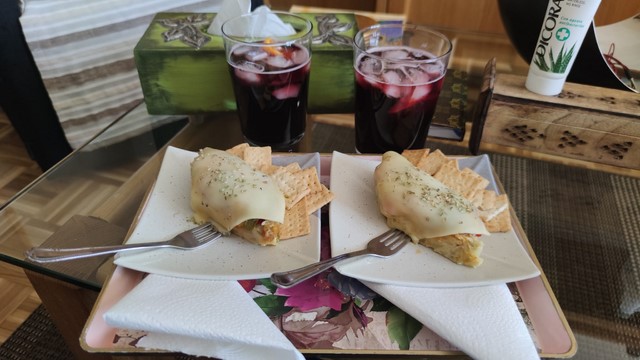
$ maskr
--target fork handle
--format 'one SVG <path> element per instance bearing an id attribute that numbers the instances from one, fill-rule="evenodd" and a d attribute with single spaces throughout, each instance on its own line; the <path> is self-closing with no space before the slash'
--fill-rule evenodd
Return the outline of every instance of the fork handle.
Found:
<path id="1" fill-rule="evenodd" d="M 357 251 L 343 254 L 315 263 L 296 269 L 290 271 L 274 273 L 271 276 L 271 282 L 281 288 L 289 288 L 322 272 L 332 267 L 337 263 L 343 260 L 354 257 L 369 254 L 367 249 Z"/>
<path id="2" fill-rule="evenodd" d="M 44 263 L 62 261 L 96 256 L 110 254 L 125 251 L 136 250 L 151 247 L 158 247 L 167 246 L 165 242 L 152 242 L 148 243 L 128 244 L 106 246 L 71 248 L 47 248 L 35 247 L 27 251 L 25 254 L 28 259 L 40 263 Z"/>

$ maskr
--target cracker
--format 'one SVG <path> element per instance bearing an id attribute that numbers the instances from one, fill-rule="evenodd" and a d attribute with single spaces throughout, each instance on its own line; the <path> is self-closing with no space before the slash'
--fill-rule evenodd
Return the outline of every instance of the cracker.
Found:
<path id="1" fill-rule="evenodd" d="M 321 183 L 315 168 L 308 168 L 301 171 L 307 182 L 310 193 L 306 196 L 307 204 L 307 214 L 311 215 L 314 212 L 329 202 L 334 198 L 334 194 L 325 186 Z"/>
<path id="2" fill-rule="evenodd" d="M 317 173 L 316 169 L 312 167 L 311 167 L 301 171 L 303 177 L 306 179 L 307 185 L 309 187 L 310 193 L 313 193 L 321 191 L 323 186 L 321 183 Z"/>
<path id="3" fill-rule="evenodd" d="M 458 170 L 457 163 L 447 162 L 432 176 L 438 180 L 455 192 L 461 195 L 468 200 L 472 200 L 478 191 L 482 191 L 488 184 L 490 182 L 481 176 L 469 169 Z"/>
<path id="4" fill-rule="evenodd" d="M 285 212 L 284 222 L 280 228 L 280 239 L 283 240 L 305 235 L 309 234 L 311 231 L 310 220 L 306 210 L 307 208 L 307 201 L 303 198 L 293 207 Z"/>
<path id="5" fill-rule="evenodd" d="M 417 166 L 421 159 L 426 158 L 430 151 L 429 149 L 416 149 L 412 150 L 408 149 L 404 149 L 406 150 L 403 150 L 402 155 L 403 156 L 410 162 L 415 166 Z"/>
<path id="6" fill-rule="evenodd" d="M 464 168 L 460 173 L 458 180 L 458 185 L 461 189 L 459 192 L 462 196 L 469 200 L 473 199 L 476 193 L 483 191 L 489 183 L 489 181 L 469 168 Z"/>
<path id="7" fill-rule="evenodd" d="M 251 165 L 255 169 L 259 170 L 267 167 L 272 164 L 271 159 L 271 147 L 268 146 L 264 147 L 250 147 L 252 146 L 244 148 L 243 157 L 244 161 Z"/>
<path id="8" fill-rule="evenodd" d="M 293 173 L 296 172 L 301 171 L 302 169 L 299 164 L 300 163 L 295 162 L 292 162 L 283 167 L 288 171 Z"/>
<path id="9" fill-rule="evenodd" d="M 495 197 L 491 200 L 487 200 L 479 209 L 479 214 L 486 227 L 489 232 L 503 232 L 511 230 L 511 223 L 508 196 L 505 194 L 498 195 L 494 193 Z M 495 211 L 499 211 L 498 215 Z"/>
<path id="10" fill-rule="evenodd" d="M 307 202 L 307 214 L 310 215 L 312 214 L 323 206 L 329 203 L 333 199 L 335 195 L 324 185 L 320 184 L 320 190 L 315 192 L 310 193 L 306 198 Z"/>
<path id="11" fill-rule="evenodd" d="M 493 199 L 488 198 L 486 204 L 482 205 L 478 208 L 481 219 L 486 222 L 490 217 L 493 218 L 497 212 L 500 212 L 504 210 L 509 208 L 509 203 L 507 195 L 505 194 L 498 195 L 494 193 L 495 195 Z"/>
<path id="12" fill-rule="evenodd" d="M 244 159 L 244 150 L 250 146 L 248 143 L 241 143 L 243 144 L 239 144 L 231 148 L 226 150 L 227 152 L 239 157 L 242 159 Z"/>
<path id="13" fill-rule="evenodd" d="M 446 161 L 448 162 L 443 163 L 439 170 L 432 176 L 436 179 L 454 191 L 460 194 L 460 187 L 458 179 L 461 173 L 457 166 L 450 161 Z"/>
<path id="14" fill-rule="evenodd" d="M 496 216 L 489 221 L 485 222 L 485 226 L 489 232 L 506 232 L 512 230 L 511 223 L 511 218 L 509 208 L 507 207 Z"/>
<path id="15" fill-rule="evenodd" d="M 493 190 L 485 190 L 477 192 L 471 200 L 478 209 L 482 210 L 493 209 L 496 201 L 497 195 Z"/>
<path id="16" fill-rule="evenodd" d="M 455 162 L 457 168 L 457 161 L 450 159 L 443 154 L 440 150 L 436 150 L 431 152 L 425 157 L 421 159 L 416 165 L 420 169 L 426 172 L 431 175 L 434 175 L 445 163 Z"/>
<path id="17" fill-rule="evenodd" d="M 307 181 L 302 171 L 292 172 L 291 173 L 287 167 L 279 167 L 271 176 L 277 184 L 284 195 L 285 199 L 286 208 L 290 209 L 310 192 Z"/>
<path id="18" fill-rule="evenodd" d="M 284 166 L 272 165 L 272 153 L 270 147 L 253 147 L 246 143 L 242 143 L 226 150 L 230 153 L 241 158 L 255 169 L 270 175 L 285 196 L 285 219 L 280 228 L 280 239 L 287 239 L 310 234 L 310 215 L 332 200 L 334 195 L 321 183 L 316 168 L 302 169 L 296 161 Z"/>
<path id="19" fill-rule="evenodd" d="M 467 168 L 459 170 L 456 163 L 450 161 L 443 164 L 441 167 L 433 176 L 438 180 L 454 191 L 471 201 L 475 197 L 476 193 L 482 191 L 490 182 L 478 174 Z"/>
<path id="20" fill-rule="evenodd" d="M 509 202 L 508 197 L 506 194 L 499 194 L 501 195 L 497 195 L 494 205 L 494 209 L 495 207 L 496 209 L 504 206 L 508 207 L 509 206 Z"/>
<path id="21" fill-rule="evenodd" d="M 275 173 L 278 169 L 282 169 L 283 168 L 282 166 L 274 165 L 271 164 L 271 165 L 262 166 L 259 170 L 264 173 L 268 175 L 271 175 Z"/>

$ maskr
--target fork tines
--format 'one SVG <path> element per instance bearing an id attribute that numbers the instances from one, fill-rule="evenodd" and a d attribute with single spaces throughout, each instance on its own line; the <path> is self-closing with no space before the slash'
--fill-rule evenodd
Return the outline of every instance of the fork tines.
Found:
<path id="1" fill-rule="evenodd" d="M 209 236 L 215 234 L 219 233 L 215 227 L 210 223 L 206 223 L 193 229 L 189 231 L 192 234 L 199 240 L 204 239 L 208 239 Z"/>
<path id="2" fill-rule="evenodd" d="M 379 242 L 384 243 L 387 245 L 392 243 L 398 240 L 399 239 L 404 239 L 403 235 L 405 234 L 401 231 L 397 229 L 391 229 L 386 232 L 380 235 L 373 239 Z"/>

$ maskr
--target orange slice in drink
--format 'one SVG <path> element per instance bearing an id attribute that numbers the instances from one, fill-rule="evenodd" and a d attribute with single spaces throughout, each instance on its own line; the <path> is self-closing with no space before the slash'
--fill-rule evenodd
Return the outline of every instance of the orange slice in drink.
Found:
<path id="1" fill-rule="evenodd" d="M 271 55 L 276 56 L 281 56 L 283 55 L 281 51 L 279 51 L 276 47 L 272 46 L 264 46 L 263 49 L 264 50 Z M 266 38 L 264 41 L 265 44 L 269 44 L 273 43 L 273 40 L 270 38 Z"/>

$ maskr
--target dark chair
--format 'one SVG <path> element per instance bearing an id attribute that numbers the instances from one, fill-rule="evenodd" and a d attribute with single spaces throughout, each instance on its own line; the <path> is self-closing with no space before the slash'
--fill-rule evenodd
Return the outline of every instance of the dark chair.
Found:
<path id="1" fill-rule="evenodd" d="M 30 155 L 44 171 L 48 169 L 72 151 L 63 131 L 58 118 L 31 53 L 27 45 L 19 20 L 21 12 L 17 1 L 5 0 L 0 2 L 0 106 L 7 115 L 16 131 L 23 141 Z"/>

